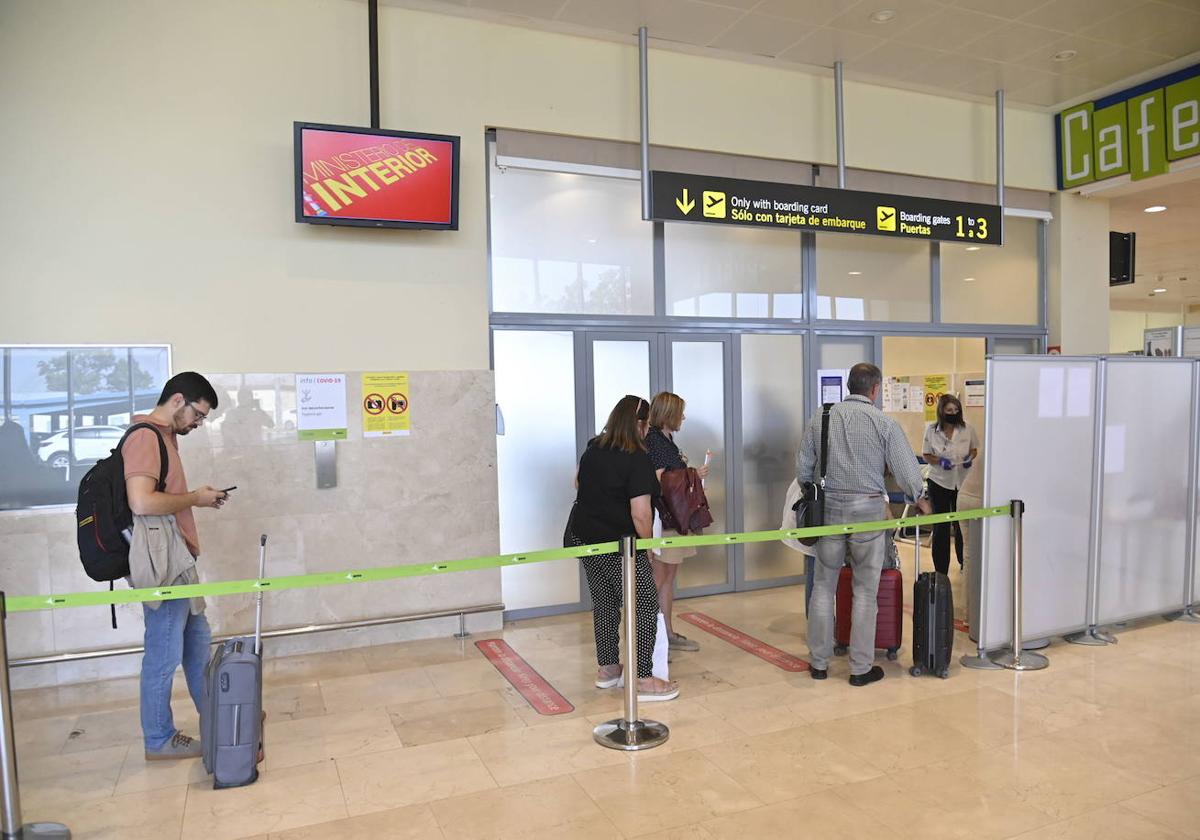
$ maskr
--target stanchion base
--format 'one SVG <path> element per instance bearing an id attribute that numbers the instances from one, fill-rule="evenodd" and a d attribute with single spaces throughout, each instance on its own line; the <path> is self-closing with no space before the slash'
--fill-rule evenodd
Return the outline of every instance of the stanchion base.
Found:
<path id="1" fill-rule="evenodd" d="M 468 632 L 463 633 L 455 633 L 452 637 L 456 639 L 463 640 L 469 638 L 473 635 Z"/>
<path id="2" fill-rule="evenodd" d="M 16 836 L 20 840 L 70 840 L 71 836 L 70 830 L 63 824 L 48 822 L 37 822 L 24 825 Z"/>
<path id="3" fill-rule="evenodd" d="M 630 723 L 623 719 L 614 719 L 595 727 L 593 734 L 597 743 L 608 748 L 626 751 L 635 751 L 653 748 L 666 742 L 669 737 L 669 728 L 665 724 L 649 720 L 641 720 Z"/>
<path id="4" fill-rule="evenodd" d="M 1064 637 L 1068 643 L 1090 646 L 1098 646 L 1118 643 L 1118 639 L 1113 635 L 1094 627 L 1081 632 L 1070 634 Z"/>
<path id="5" fill-rule="evenodd" d="M 1045 669 L 1049 664 L 1048 658 L 1040 654 L 1029 652 L 1021 652 L 1018 658 L 1012 651 L 1008 651 L 991 655 L 992 661 L 999 666 L 1010 670 L 1023 671 L 1028 671 Z"/>
<path id="6" fill-rule="evenodd" d="M 1190 606 L 1184 610 L 1163 616 L 1167 621 L 1179 621 L 1187 623 L 1200 623 L 1200 616 L 1195 611 L 1194 607 Z"/>
<path id="7" fill-rule="evenodd" d="M 1001 670 L 1002 666 L 998 665 L 985 655 L 963 655 L 960 659 L 960 664 L 966 668 L 984 670 Z"/>
<path id="8" fill-rule="evenodd" d="M 1039 638 L 1041 639 L 1028 640 L 1022 643 L 1022 651 L 1039 650 L 1046 648 L 1051 644 L 1051 640 L 1048 638 Z"/>

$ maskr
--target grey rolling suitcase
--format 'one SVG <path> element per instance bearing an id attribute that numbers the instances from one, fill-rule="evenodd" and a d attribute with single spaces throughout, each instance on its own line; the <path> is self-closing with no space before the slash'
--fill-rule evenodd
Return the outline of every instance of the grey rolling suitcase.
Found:
<path id="1" fill-rule="evenodd" d="M 241 637 L 223 642 L 216 649 L 206 669 L 201 716 L 201 736 L 205 770 L 213 776 L 213 786 L 218 789 L 248 785 L 257 780 L 262 744 L 262 672 L 261 641 L 262 591 L 256 593 L 255 632 L 253 637 Z M 267 538 L 265 534 L 260 537 L 259 579 L 265 577 L 265 549 Z"/>
<path id="2" fill-rule="evenodd" d="M 914 676 L 929 673 L 944 679 L 948 677 L 953 653 L 954 632 L 953 619 L 954 614 L 952 588 L 948 576 L 935 571 L 920 573 L 919 564 L 920 537 L 918 528 L 915 543 L 915 562 L 918 573 L 913 595 L 913 665 L 909 672 Z"/>

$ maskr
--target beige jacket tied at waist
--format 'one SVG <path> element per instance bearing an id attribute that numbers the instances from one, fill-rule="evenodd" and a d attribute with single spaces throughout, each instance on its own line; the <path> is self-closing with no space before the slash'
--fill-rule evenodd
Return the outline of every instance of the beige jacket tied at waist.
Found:
<path id="1" fill-rule="evenodd" d="M 175 515 L 155 516 L 134 515 L 129 558 L 130 574 L 127 580 L 132 588 L 152 588 L 200 583 L 196 567 L 196 558 L 192 555 L 177 525 Z M 203 597 L 191 598 L 190 612 L 195 615 L 202 614 L 206 607 Z M 162 601 L 146 601 L 146 607 L 157 609 Z"/>

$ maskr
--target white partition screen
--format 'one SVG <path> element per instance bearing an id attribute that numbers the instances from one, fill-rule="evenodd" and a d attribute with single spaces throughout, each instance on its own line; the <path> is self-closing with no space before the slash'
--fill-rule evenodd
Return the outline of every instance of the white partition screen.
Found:
<path id="1" fill-rule="evenodd" d="M 1037 356 L 1033 357 L 997 357 L 989 360 L 987 373 L 986 474 L 985 498 L 989 504 L 1002 504 L 1012 499 L 1024 500 L 1023 633 L 1027 640 L 1083 628 L 1086 622 L 1093 467 L 1096 435 L 1096 391 L 1097 359 Z M 982 592 L 985 606 L 979 641 L 984 648 L 993 649 L 1011 645 L 1012 610 L 1011 523 L 1006 517 L 985 520 Z"/>
<path id="2" fill-rule="evenodd" d="M 1102 511 L 1096 624 L 1102 624 L 1183 607 L 1188 547 L 1189 490 L 1193 393 L 1193 364 L 1190 360 L 1138 357 L 1105 359 L 1102 363 L 1105 386 Z"/>

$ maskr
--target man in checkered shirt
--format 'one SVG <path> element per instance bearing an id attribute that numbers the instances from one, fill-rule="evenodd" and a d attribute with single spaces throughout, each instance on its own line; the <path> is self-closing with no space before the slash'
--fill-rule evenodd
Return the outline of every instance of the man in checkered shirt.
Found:
<path id="1" fill-rule="evenodd" d="M 850 396 L 830 409 L 828 441 L 828 463 L 825 475 L 825 521 L 827 525 L 877 521 L 888 518 L 884 469 L 891 470 L 899 485 L 925 515 L 931 512 L 917 458 L 900 426 L 876 407 L 883 378 L 878 367 L 862 362 L 850 369 L 847 385 Z M 810 674 L 813 679 L 824 680 L 833 649 L 835 591 L 839 574 L 847 555 L 847 542 L 853 575 L 853 603 L 850 654 L 850 685 L 863 686 L 883 678 L 884 672 L 874 661 L 878 587 L 886 550 L 884 531 L 824 537 L 816 544 L 815 580 L 808 615 L 808 641 L 810 649 Z M 821 410 L 810 419 L 797 458 L 797 477 L 800 482 L 820 481 Z"/>

